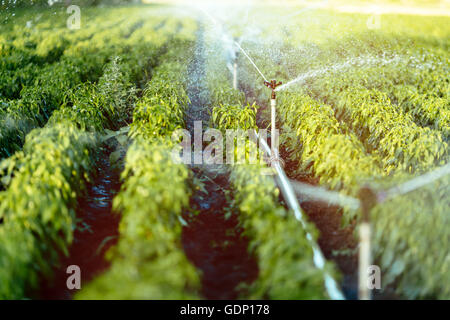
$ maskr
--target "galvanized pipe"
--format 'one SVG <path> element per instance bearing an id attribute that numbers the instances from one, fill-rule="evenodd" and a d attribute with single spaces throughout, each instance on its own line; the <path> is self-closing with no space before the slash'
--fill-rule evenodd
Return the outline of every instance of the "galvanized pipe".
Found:
<path id="1" fill-rule="evenodd" d="M 273 158 L 277 159 L 279 154 L 278 152 L 276 140 L 277 140 L 276 125 L 276 99 L 272 97 L 271 102 L 271 150 L 271 154 Z"/>
<path id="2" fill-rule="evenodd" d="M 237 89 L 237 81 L 238 83 L 237 78 L 238 80 L 237 75 L 237 62 L 235 61 L 233 65 L 233 87 L 236 91 Z"/>
<path id="3" fill-rule="evenodd" d="M 276 160 L 271 162 L 272 167 L 274 168 L 277 174 L 279 187 L 285 200 L 289 207 L 294 213 L 297 220 L 299 221 L 306 232 L 306 236 L 313 250 L 313 260 L 316 267 L 324 271 L 325 276 L 325 287 L 330 298 L 334 300 L 341 300 L 345 299 L 336 282 L 326 269 L 324 269 L 326 260 L 318 245 L 312 236 L 307 230 L 307 224 L 293 189 L 279 161 Z M 266 141 L 258 135 L 255 129 L 254 134 L 258 137 L 259 143 L 271 159 L 273 159 L 271 151 Z"/>

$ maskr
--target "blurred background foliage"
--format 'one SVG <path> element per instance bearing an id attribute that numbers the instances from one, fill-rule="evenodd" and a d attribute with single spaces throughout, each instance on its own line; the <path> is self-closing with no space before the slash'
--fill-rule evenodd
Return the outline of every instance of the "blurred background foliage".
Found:
<path id="1" fill-rule="evenodd" d="M 72 5 L 87 6 L 108 5 L 127 4 L 136 4 L 141 3 L 141 0 L 4 0 L 0 2 L 0 9 L 8 9 L 38 6 L 68 6 Z"/>

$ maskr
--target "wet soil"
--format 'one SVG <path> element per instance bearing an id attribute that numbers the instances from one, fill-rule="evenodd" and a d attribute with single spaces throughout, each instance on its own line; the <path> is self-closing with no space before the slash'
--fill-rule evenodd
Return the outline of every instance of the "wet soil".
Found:
<path id="1" fill-rule="evenodd" d="M 120 175 L 117 169 L 113 168 L 109 161 L 109 155 L 114 151 L 112 147 L 105 147 L 99 151 L 96 174 L 92 183 L 88 185 L 86 194 L 79 199 L 76 211 L 77 221 L 73 242 L 69 249 L 69 255 L 62 257 L 59 267 L 55 269 L 53 279 L 43 280 L 38 295 L 40 299 L 64 300 L 71 299 L 77 290 L 68 290 L 66 283 L 68 276 L 66 272 L 68 266 L 75 265 L 79 266 L 81 270 L 81 291 L 85 284 L 104 271 L 109 267 L 109 263 L 104 257 L 105 252 L 113 245 L 117 243 L 118 235 L 118 227 L 120 216 L 112 212 L 112 200 L 120 188 Z"/>
<path id="2" fill-rule="evenodd" d="M 221 170 L 194 168 L 193 171 L 196 179 L 202 182 L 203 187 L 197 189 L 191 198 L 189 211 L 184 216 L 188 222 L 188 226 L 183 228 L 182 241 L 186 255 L 194 265 L 202 271 L 202 295 L 208 299 L 236 299 L 241 292 L 238 284 L 245 283 L 250 284 L 258 276 L 258 267 L 255 259 L 248 252 L 248 241 L 242 234 L 243 230 L 239 225 L 236 212 L 232 212 L 229 202 L 225 194 L 225 190 L 229 189 L 228 182 L 228 175 Z"/>
<path id="3" fill-rule="evenodd" d="M 244 283 L 249 284 L 257 278 L 258 268 L 255 258 L 248 253 L 248 240 L 242 235 L 243 231 L 239 225 L 236 213 L 232 212 L 230 201 L 227 197 L 226 193 L 229 188 L 227 167 L 220 165 L 200 165 L 191 165 L 193 192 L 190 201 L 190 206 L 184 213 L 184 218 L 189 224 L 183 228 L 182 237 L 183 247 L 187 257 L 202 273 L 202 286 L 201 293 L 207 299 L 237 299 L 241 291 L 239 284 Z M 197 35 L 197 44 L 194 57 L 189 67 L 188 94 L 191 101 L 185 117 L 186 127 L 194 138 L 194 121 L 202 121 L 204 130 L 209 120 L 209 94 L 206 82 L 205 58 L 203 32 L 203 26 L 200 24 Z"/>

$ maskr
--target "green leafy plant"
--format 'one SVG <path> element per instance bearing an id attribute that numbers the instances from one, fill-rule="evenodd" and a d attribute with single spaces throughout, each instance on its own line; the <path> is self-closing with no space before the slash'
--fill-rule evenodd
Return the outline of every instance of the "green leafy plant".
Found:
<path id="1" fill-rule="evenodd" d="M 49 276 L 53 265 L 57 263 L 59 256 L 58 251 L 67 252 L 68 245 L 72 240 L 73 226 L 75 215 L 76 196 L 83 190 L 84 182 L 88 179 L 91 168 L 90 150 L 96 145 L 93 136 L 79 131 L 68 122 L 56 126 L 32 131 L 27 137 L 23 152 L 19 152 L 1 164 L 0 177 L 7 173 L 9 178 L 12 174 L 4 169 L 15 168 L 13 179 L 9 181 L 6 190 L 1 192 L 0 215 L 4 221 L 0 226 L 0 280 L 2 284 L 0 288 L 0 297 L 4 299 L 17 299 L 25 297 L 29 289 L 37 287 L 41 273 Z"/>
<path id="2" fill-rule="evenodd" d="M 122 215 L 120 226 L 120 234 L 119 243 L 107 254 L 112 261 L 112 265 L 108 272 L 97 278 L 80 293 L 77 298 L 86 299 L 198 299 L 199 275 L 195 267 L 186 259 L 181 244 L 182 223 L 181 218 L 182 208 L 188 206 L 190 193 L 187 186 L 188 170 L 183 164 L 177 164 L 172 161 L 172 144 L 169 138 L 151 142 L 138 138 L 127 151 L 125 172 L 121 175 L 125 182 L 121 191 L 114 201 L 114 206 Z"/>

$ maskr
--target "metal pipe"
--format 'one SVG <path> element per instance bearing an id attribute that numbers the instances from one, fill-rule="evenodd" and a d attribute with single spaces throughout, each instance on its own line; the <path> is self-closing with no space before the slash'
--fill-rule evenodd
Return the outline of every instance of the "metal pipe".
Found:
<path id="1" fill-rule="evenodd" d="M 393 187 L 386 191 L 378 192 L 377 198 L 380 203 L 390 200 L 398 196 L 403 195 L 423 187 L 445 176 L 450 174 L 450 163 L 449 163 L 432 171 L 424 174 L 420 176 L 416 177 L 397 186 Z"/>
<path id="2" fill-rule="evenodd" d="M 359 272 L 358 291 L 358 296 L 359 300 L 371 300 L 371 294 L 368 285 L 368 272 L 370 264 L 371 258 L 371 245 L 370 241 L 371 237 L 371 228 L 370 223 L 366 222 L 361 222 L 359 229 L 359 242 L 360 240 L 359 249 L 359 255 L 358 268 Z"/>
<path id="3" fill-rule="evenodd" d="M 325 268 L 325 258 L 318 245 L 312 236 L 307 230 L 307 224 L 293 189 L 279 161 L 276 160 L 271 162 L 272 167 L 274 168 L 277 174 L 279 187 L 286 202 L 290 208 L 294 213 L 296 218 L 301 224 L 306 233 L 306 236 L 313 250 L 313 259 L 315 266 L 324 271 L 325 287 L 330 298 L 334 300 L 341 300 L 345 299 L 336 282 Z M 273 159 L 270 148 L 265 140 L 259 136 L 255 129 L 254 133 L 260 142 L 260 144 L 271 159 Z"/>
<path id="4" fill-rule="evenodd" d="M 360 200 L 340 193 L 335 191 L 327 190 L 326 188 L 318 186 L 314 186 L 304 183 L 296 181 L 290 180 L 297 195 L 301 202 L 310 201 L 319 201 L 325 203 L 329 205 L 335 205 L 343 207 L 347 207 L 352 210 L 356 210 L 360 208 Z"/>
<path id="5" fill-rule="evenodd" d="M 272 97 L 271 102 L 271 151 L 274 158 L 277 159 L 279 154 L 278 152 L 276 140 L 277 140 L 276 125 L 276 99 Z"/>
<path id="6" fill-rule="evenodd" d="M 371 264 L 371 235 L 370 212 L 377 202 L 377 195 L 373 190 L 368 187 L 364 187 L 360 189 L 359 193 L 362 215 L 362 222 L 359 228 L 359 238 L 360 242 L 359 247 L 359 261 L 358 266 L 359 270 L 358 293 L 358 298 L 361 300 L 371 300 L 371 292 L 369 287 L 368 276 L 369 268 Z"/>
<path id="7" fill-rule="evenodd" d="M 271 152 L 272 150 L 271 156 L 274 160 L 278 160 L 279 158 L 278 145 L 278 137 L 276 127 L 276 94 L 275 89 L 282 84 L 282 82 L 278 82 L 274 80 L 269 81 L 264 81 L 264 85 L 271 89 L 272 90 L 271 95 Z"/>
<path id="8" fill-rule="evenodd" d="M 233 87 L 236 91 L 237 89 L 237 62 L 235 61 L 233 65 Z"/>

